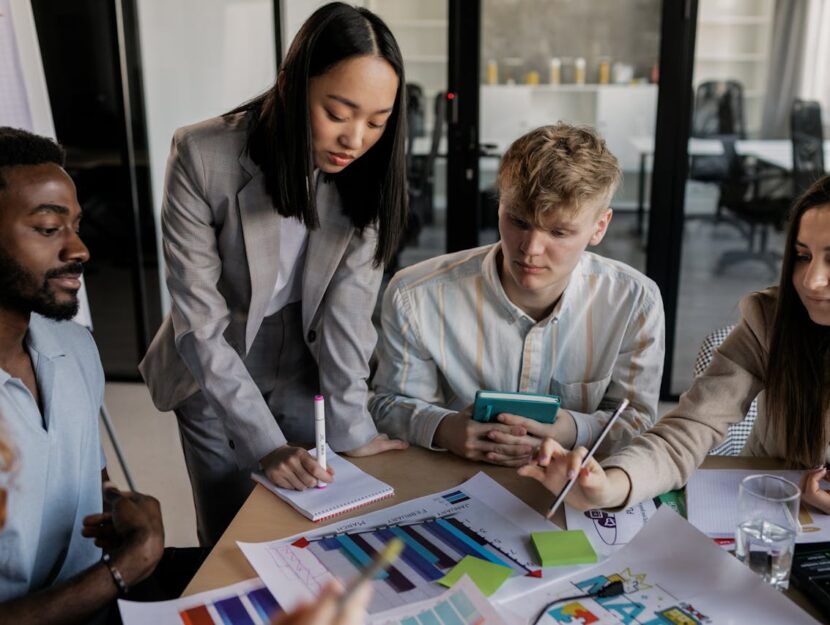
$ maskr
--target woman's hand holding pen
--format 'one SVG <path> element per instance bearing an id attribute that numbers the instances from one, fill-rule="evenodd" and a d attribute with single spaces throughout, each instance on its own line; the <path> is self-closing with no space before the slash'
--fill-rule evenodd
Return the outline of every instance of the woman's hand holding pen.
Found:
<path id="1" fill-rule="evenodd" d="M 309 454 L 307 450 L 290 445 L 285 445 L 276 449 L 259 461 L 264 473 L 272 483 L 279 487 L 297 490 L 303 490 L 317 486 L 318 480 L 325 483 L 333 482 L 334 471 L 329 467 L 326 471 L 322 468 L 315 458 Z"/>
<path id="2" fill-rule="evenodd" d="M 576 476 L 576 483 L 566 498 L 568 504 L 580 510 L 595 508 L 612 508 L 621 505 L 627 497 L 631 487 L 628 476 L 623 470 L 611 468 L 607 473 L 592 457 L 581 471 L 580 466 L 588 450 L 582 446 L 570 452 L 551 438 L 545 438 L 534 461 L 518 470 L 519 475 L 536 479 L 552 492 L 559 493 L 570 478 Z"/>

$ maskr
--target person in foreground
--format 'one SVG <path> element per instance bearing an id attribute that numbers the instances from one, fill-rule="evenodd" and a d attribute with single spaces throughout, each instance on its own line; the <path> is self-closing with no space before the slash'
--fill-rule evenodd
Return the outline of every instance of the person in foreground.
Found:
<path id="1" fill-rule="evenodd" d="M 62 167 L 64 155 L 60 147 L 48 139 L 10 128 L 0 128 L 0 412 L 4 420 L 3 430 L 18 450 L 13 478 L 6 492 L 8 511 L 0 538 L 0 623 L 67 623 L 102 618 L 119 591 L 114 570 L 127 588 L 149 577 L 162 557 L 164 538 L 158 501 L 137 493 L 123 493 L 108 485 L 106 507 L 102 494 L 102 480 L 106 480 L 105 462 L 99 439 L 98 416 L 104 393 L 104 376 L 95 343 L 87 329 L 68 320 L 77 313 L 81 274 L 90 254 L 78 235 L 81 212 L 72 180 Z M 3 440 L 4 467 L 10 466 L 10 444 Z M 107 561 L 102 561 L 101 545 L 106 547 Z"/>
<path id="2" fill-rule="evenodd" d="M 826 475 L 830 438 L 830 175 L 817 180 L 795 203 L 788 228 L 779 286 L 748 294 L 740 304 L 742 319 L 716 352 L 710 365 L 681 398 L 678 407 L 663 417 L 655 427 L 632 441 L 629 446 L 599 463 L 593 460 L 576 476 L 586 450 L 582 448 L 569 452 L 552 439 L 544 441 L 536 462 L 519 469 L 520 474 L 537 479 L 556 493 L 570 476 L 578 478 L 566 501 L 579 509 L 625 507 L 685 484 L 693 471 L 699 466 L 710 449 L 722 440 L 730 424 L 742 420 L 752 400 L 760 394 L 759 415 L 742 454 L 784 459 L 789 466 L 808 470 L 802 475 L 802 499 L 830 515 L 830 494 L 819 488 L 820 479 Z"/>
<path id="3" fill-rule="evenodd" d="M 617 160 L 593 129 L 561 123 L 536 129 L 516 140 L 505 153 L 498 170 L 500 242 L 428 260 L 397 272 L 385 293 L 382 310 L 382 337 L 370 408 L 380 430 L 427 448 L 444 449 L 470 459 L 512 466 L 525 464 L 546 435 L 555 438 L 566 448 L 592 444 L 622 397 L 632 402 L 606 439 L 604 450 L 620 446 L 655 422 L 664 350 L 664 318 L 660 293 L 653 282 L 629 266 L 585 251 L 603 241 L 613 214 L 609 206 L 621 176 Z M 472 403 L 478 389 L 554 394 L 561 398 L 561 409 L 552 425 L 503 413 L 494 424 L 471 421 Z"/>
<path id="4" fill-rule="evenodd" d="M 52 141 L 18 129 L 0 128 L 0 625 L 120 622 L 114 600 L 119 596 L 139 600 L 171 599 L 181 593 L 204 554 L 201 550 L 164 549 L 164 532 L 159 502 L 150 496 L 117 490 L 107 479 L 99 436 L 98 415 L 103 398 L 104 377 L 97 349 L 87 328 L 69 321 L 78 312 L 80 279 L 90 254 L 78 235 L 81 212 L 73 182 L 63 168 L 64 151 Z M 327 625 L 338 621 L 343 625 L 357 625 L 365 615 L 366 595 L 360 592 L 339 613 L 332 608 L 343 590 L 329 586 L 314 606 L 300 608 L 281 617 L 283 625 Z"/>
<path id="5" fill-rule="evenodd" d="M 404 77 L 402 55 L 387 25 L 369 10 L 332 2 L 316 10 L 302 26 L 281 65 L 275 85 L 263 95 L 225 115 L 176 130 L 168 163 L 161 222 L 171 310 L 139 367 L 158 409 L 176 413 L 196 508 L 199 540 L 204 545 L 215 544 L 252 489 L 251 471 L 259 467 L 276 486 L 301 490 L 333 479 L 300 444 L 314 442 L 313 396 L 325 395 L 327 441 L 334 450 L 358 457 L 408 446 L 379 433 L 367 409 L 369 362 L 377 337 L 371 318 L 382 276 L 382 264 L 393 256 L 406 215 Z"/>

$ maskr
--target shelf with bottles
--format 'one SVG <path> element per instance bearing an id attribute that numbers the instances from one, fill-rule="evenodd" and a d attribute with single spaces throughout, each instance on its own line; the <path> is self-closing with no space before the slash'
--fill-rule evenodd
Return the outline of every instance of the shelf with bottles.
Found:
<path id="1" fill-rule="evenodd" d="M 593 93 L 601 89 L 656 88 L 656 84 L 649 83 L 644 80 L 637 80 L 627 83 L 596 83 L 574 84 L 552 84 L 548 83 L 534 84 L 482 84 L 480 88 L 490 90 L 510 90 L 514 91 L 524 89 L 539 93 Z"/>

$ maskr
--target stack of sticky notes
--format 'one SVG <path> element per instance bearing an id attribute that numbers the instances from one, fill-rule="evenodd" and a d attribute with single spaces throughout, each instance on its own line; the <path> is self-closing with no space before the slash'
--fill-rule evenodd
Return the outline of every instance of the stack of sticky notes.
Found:
<path id="1" fill-rule="evenodd" d="M 593 563 L 597 562 L 597 555 L 583 530 L 572 530 L 568 531 L 555 531 L 535 532 L 531 534 L 532 541 L 538 553 L 541 565 L 545 567 Z"/>

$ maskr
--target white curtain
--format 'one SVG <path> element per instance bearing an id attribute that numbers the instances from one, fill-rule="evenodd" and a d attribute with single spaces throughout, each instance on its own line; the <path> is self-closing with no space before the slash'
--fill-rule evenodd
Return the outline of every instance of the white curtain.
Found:
<path id="1" fill-rule="evenodd" d="M 822 117 L 825 128 L 825 136 L 829 136 L 827 130 L 830 126 L 830 0 L 807 0 L 808 4 L 804 44 L 804 63 L 799 95 L 803 99 L 818 101 L 822 107 Z"/>

